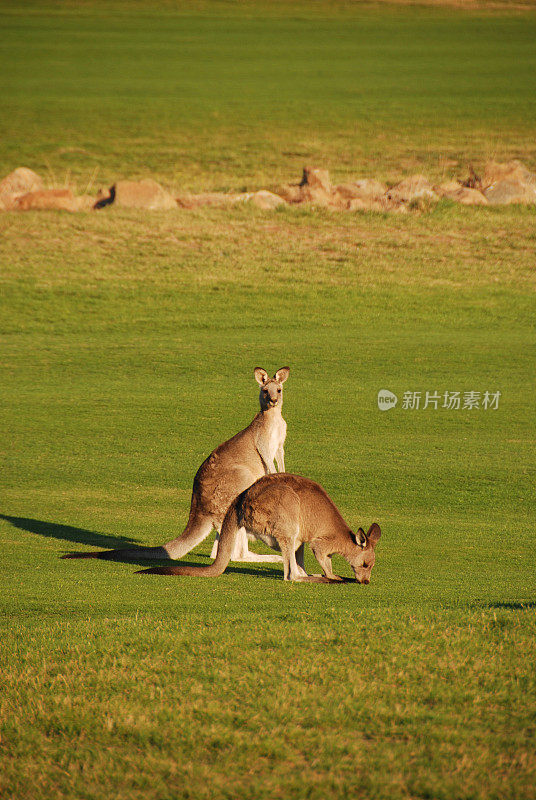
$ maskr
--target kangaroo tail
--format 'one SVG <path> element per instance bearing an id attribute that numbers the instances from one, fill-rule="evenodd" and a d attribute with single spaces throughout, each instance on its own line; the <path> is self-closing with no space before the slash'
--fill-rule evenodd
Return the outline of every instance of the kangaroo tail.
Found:
<path id="1" fill-rule="evenodd" d="M 159 547 L 145 547 L 141 546 L 114 550 L 86 552 L 72 552 L 65 554 L 61 558 L 78 559 L 97 559 L 125 561 L 143 559 L 173 560 L 178 559 L 185 555 L 210 534 L 213 527 L 212 518 L 199 512 L 194 497 L 192 501 L 188 523 L 180 536 Z"/>
<path id="2" fill-rule="evenodd" d="M 208 566 L 190 566 L 184 565 L 157 567 L 137 571 L 143 574 L 176 575 L 207 577 L 215 577 L 221 575 L 225 570 L 229 563 L 238 531 L 240 526 L 238 506 L 241 499 L 240 494 L 231 504 L 226 514 L 222 525 L 216 559 Z"/>

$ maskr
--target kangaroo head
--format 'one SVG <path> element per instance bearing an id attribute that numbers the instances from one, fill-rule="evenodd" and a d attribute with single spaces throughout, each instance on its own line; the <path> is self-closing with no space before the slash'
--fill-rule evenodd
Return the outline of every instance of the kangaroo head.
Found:
<path id="1" fill-rule="evenodd" d="M 349 559 L 351 565 L 354 571 L 357 582 L 363 584 L 369 584 L 370 580 L 371 572 L 375 562 L 375 547 L 381 535 L 381 531 L 380 526 L 376 523 L 372 523 L 366 536 L 362 528 L 359 528 L 356 534 L 352 533 L 350 534 L 354 543 L 355 547 Z"/>
<path id="2" fill-rule="evenodd" d="M 257 367 L 254 371 L 255 378 L 260 387 L 260 402 L 261 410 L 264 411 L 277 406 L 281 406 L 283 401 L 283 392 L 282 385 L 288 377 L 290 371 L 288 367 L 284 367 L 278 370 L 272 378 L 269 378 L 268 373 L 263 369 Z"/>

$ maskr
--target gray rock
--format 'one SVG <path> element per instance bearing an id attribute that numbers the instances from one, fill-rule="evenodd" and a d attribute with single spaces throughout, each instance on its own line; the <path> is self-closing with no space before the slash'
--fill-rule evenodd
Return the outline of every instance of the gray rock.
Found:
<path id="1" fill-rule="evenodd" d="M 514 179 L 503 179 L 491 184 L 489 187 L 484 190 L 484 195 L 490 205 L 498 205 L 520 203 L 528 204 L 536 203 L 536 188 Z"/>

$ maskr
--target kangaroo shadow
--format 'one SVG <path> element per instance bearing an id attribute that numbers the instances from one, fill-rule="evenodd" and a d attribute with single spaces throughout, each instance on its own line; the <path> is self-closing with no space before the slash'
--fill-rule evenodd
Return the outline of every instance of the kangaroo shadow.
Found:
<path id="1" fill-rule="evenodd" d="M 229 564 L 225 569 L 224 574 L 233 574 L 250 575 L 259 578 L 272 579 L 283 578 L 282 567 L 278 572 L 277 568 L 282 566 L 275 564 L 276 570 L 261 564 L 248 566 L 236 565 Z M 157 560 L 144 560 L 140 558 L 138 561 L 130 561 L 130 565 L 138 565 L 144 567 L 167 566 L 171 566 L 169 560 L 165 561 Z M 201 566 L 198 561 L 180 559 L 182 560 L 171 563 L 176 565 L 196 567 Z M 148 575 L 147 578 L 154 578 L 173 577 L 188 581 L 188 577 L 182 576 L 170 576 Z M 195 557 L 212 561 L 209 556 L 195 553 Z M 143 575 L 142 571 L 136 574 Z"/>
<path id="2" fill-rule="evenodd" d="M 138 540 L 129 537 L 113 536 L 67 525 L 29 518 L 11 516 L 0 514 L 0 518 L 17 528 L 42 536 L 59 539 L 64 541 L 83 544 L 97 547 L 108 548 L 136 544 Z"/>
<path id="3" fill-rule="evenodd" d="M 72 526 L 36 519 L 0 514 L 0 520 L 4 520 L 18 529 L 42 536 L 60 540 L 105 549 L 113 549 L 137 544 L 140 541 L 130 537 L 114 536 Z M 154 566 L 160 564 L 164 566 L 169 565 L 169 560 L 145 559 L 141 556 L 135 559 L 128 559 L 118 554 L 105 559 L 107 560 L 132 566 Z M 228 566 L 227 571 L 273 578 L 273 573 L 269 570 L 265 571 L 249 567 L 240 567 Z M 196 554 L 196 558 L 207 560 L 212 560 L 208 554 Z M 182 565 L 198 566 L 197 562 L 181 561 Z"/>
<path id="4" fill-rule="evenodd" d="M 139 540 L 129 537 L 113 536 L 67 525 L 29 518 L 11 516 L 0 513 L 0 520 L 4 520 L 19 529 L 42 536 L 75 543 L 106 549 L 113 549 L 138 544 Z M 283 579 L 282 565 L 268 566 L 261 565 L 241 566 L 229 564 L 226 569 L 225 573 L 249 575 L 265 579 Z M 106 560 L 133 566 L 147 567 L 160 565 L 169 567 L 169 560 L 151 559 L 144 559 L 142 555 L 134 559 L 125 557 L 119 554 L 107 556 Z M 181 565 L 188 566 L 199 566 L 198 562 L 181 560 Z M 211 557 L 206 554 L 196 553 L 196 558 L 213 561 Z M 340 583 L 355 582 L 355 579 L 343 578 Z"/>
<path id="5" fill-rule="evenodd" d="M 258 578 L 283 581 L 283 571 L 281 563 L 268 566 L 260 564 L 249 566 L 228 565 L 223 574 L 229 574 L 250 575 Z M 320 578 L 319 583 L 324 583 L 334 585 L 341 585 L 349 583 L 356 583 L 355 578 L 344 577 L 340 577 L 340 580 L 331 580 L 323 576 L 313 576 L 316 578 Z M 142 561 L 140 558 L 139 562 L 130 561 L 131 564 L 137 564 L 143 566 L 169 566 L 169 561 Z M 197 562 L 180 560 L 180 566 L 200 566 Z M 199 558 L 210 558 L 201 554 L 195 554 Z M 156 576 L 152 575 L 149 577 L 173 577 L 171 576 Z M 143 574 L 141 571 L 135 574 Z M 174 576 L 180 578 L 185 576 Z"/>
<path id="6" fill-rule="evenodd" d="M 518 610 L 527 610 L 536 608 L 536 601 L 505 601 L 503 602 L 496 602 L 488 604 L 488 608 L 493 609 Z"/>

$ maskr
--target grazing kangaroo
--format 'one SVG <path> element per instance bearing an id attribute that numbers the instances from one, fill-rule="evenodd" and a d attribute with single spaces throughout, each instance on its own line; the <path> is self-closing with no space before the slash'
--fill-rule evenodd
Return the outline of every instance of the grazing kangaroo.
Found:
<path id="1" fill-rule="evenodd" d="M 160 547 L 139 547 L 107 551 L 67 553 L 63 558 L 136 559 L 177 559 L 184 556 L 209 535 L 214 527 L 217 532 L 211 558 L 215 557 L 217 552 L 219 532 L 227 510 L 232 500 L 262 476 L 275 472 L 274 458 L 280 471 L 284 472 L 284 446 L 287 425 L 282 416 L 283 390 L 282 385 L 288 379 L 289 367 L 282 367 L 271 379 L 263 368 L 254 369 L 255 378 L 260 387 L 260 410 L 246 428 L 216 448 L 201 465 L 194 478 L 189 518 L 185 529 L 181 535 Z M 261 555 L 249 552 L 246 531 L 241 531 L 239 536 L 234 539 L 229 558 L 234 561 L 267 562 L 281 561 L 281 555 Z"/>
<path id="2" fill-rule="evenodd" d="M 375 561 L 375 549 L 381 534 L 380 526 L 373 522 L 366 536 L 362 527 L 354 534 L 325 490 L 315 481 L 296 475 L 280 473 L 262 477 L 233 500 L 224 518 L 216 558 L 212 564 L 205 566 L 185 566 L 155 567 L 140 572 L 154 574 L 200 576 L 220 576 L 228 566 L 239 531 L 243 529 L 282 553 L 285 580 L 327 582 L 344 580 L 332 572 L 331 557 L 334 553 L 342 555 L 351 565 L 358 583 L 368 584 Z M 308 542 L 326 577 L 307 574 L 304 569 L 304 545 Z"/>

